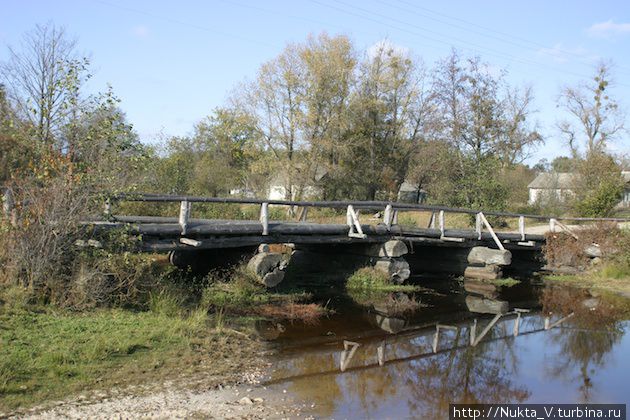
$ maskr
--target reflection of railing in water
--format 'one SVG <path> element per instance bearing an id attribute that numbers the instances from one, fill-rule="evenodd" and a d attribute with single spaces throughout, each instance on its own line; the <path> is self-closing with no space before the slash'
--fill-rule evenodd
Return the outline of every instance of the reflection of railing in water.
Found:
<path id="1" fill-rule="evenodd" d="M 358 342 L 343 340 L 344 349 L 340 352 L 339 369 L 305 373 L 287 377 L 269 380 L 267 384 L 279 383 L 293 380 L 319 376 L 337 375 L 343 372 L 350 372 L 366 370 L 383 366 L 427 358 L 446 353 L 478 346 L 481 342 L 490 343 L 520 336 L 524 336 L 550 330 L 559 326 L 573 316 L 573 312 L 552 322 L 550 315 L 544 317 L 542 326 L 530 330 L 522 331 L 525 318 L 534 319 L 540 317 L 539 313 L 535 314 L 523 309 L 516 309 L 511 312 L 494 316 L 481 332 L 476 335 L 477 317 L 465 325 L 452 326 L 436 323 L 434 332 L 431 339 L 430 351 L 391 359 L 387 359 L 386 347 L 393 343 L 382 340 L 376 348 L 376 362 L 355 366 L 350 366 L 357 351 L 362 345 Z M 485 338 L 501 319 L 508 321 L 513 317 L 514 321 L 511 333 L 490 338 Z M 457 335 L 454 345 L 439 349 L 440 335 L 443 330 L 455 331 Z M 461 332 L 467 330 L 469 336 L 465 344 L 458 344 Z M 392 339 L 398 337 L 394 335 Z"/>
<path id="2" fill-rule="evenodd" d="M 513 311 L 505 314 L 496 314 L 484 329 L 477 336 L 477 327 L 478 321 L 476 317 L 469 328 L 469 346 L 476 347 L 502 317 L 509 315 L 515 315 L 512 337 L 517 337 L 520 333 L 520 327 L 522 314 L 529 313 L 529 309 L 523 309 L 515 308 Z M 360 344 L 344 340 L 344 349 L 341 355 L 340 370 L 343 372 L 347 369 L 350 362 Z M 435 325 L 436 330 L 432 342 L 432 350 L 434 354 L 438 352 L 439 339 L 441 330 L 454 330 L 458 335 L 462 326 L 457 326 L 443 325 L 439 323 Z M 549 330 L 560 325 L 574 315 L 573 312 L 551 323 L 551 316 L 544 317 L 544 327 L 541 329 L 529 331 L 529 333 L 544 331 Z M 377 348 L 377 355 L 378 365 L 382 367 L 385 363 L 384 354 L 385 340 Z M 496 337 L 496 339 L 506 338 L 510 336 Z"/>

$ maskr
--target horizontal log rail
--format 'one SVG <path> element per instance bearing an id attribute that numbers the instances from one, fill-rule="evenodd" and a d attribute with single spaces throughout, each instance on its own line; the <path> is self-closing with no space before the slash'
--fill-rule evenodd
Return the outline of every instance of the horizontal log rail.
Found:
<path id="1" fill-rule="evenodd" d="M 263 205 L 261 204 L 285 206 L 347 209 L 348 206 L 352 206 L 356 209 L 381 211 L 389 208 L 395 211 L 422 211 L 455 213 L 475 215 L 482 212 L 486 216 L 509 217 L 530 219 L 546 221 L 554 220 L 594 222 L 600 221 L 619 222 L 630 222 L 630 218 L 620 218 L 610 217 L 600 218 L 578 217 L 567 217 L 551 215 L 538 215 L 519 213 L 491 211 L 435 205 L 414 204 L 388 201 L 361 201 L 357 200 L 329 201 L 279 200 L 224 197 L 206 197 L 182 195 L 170 195 L 146 193 L 121 193 L 108 196 L 110 200 L 119 201 L 152 202 L 179 202 L 186 201 L 192 203 L 241 204 Z"/>

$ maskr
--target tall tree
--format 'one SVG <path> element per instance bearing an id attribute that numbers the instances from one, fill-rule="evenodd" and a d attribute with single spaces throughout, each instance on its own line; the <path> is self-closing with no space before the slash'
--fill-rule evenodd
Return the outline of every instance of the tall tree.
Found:
<path id="1" fill-rule="evenodd" d="M 604 152 L 608 143 L 613 140 L 624 130 L 625 122 L 625 114 L 621 109 L 617 101 L 609 94 L 612 83 L 610 64 L 600 63 L 596 69 L 595 75 L 590 81 L 580 83 L 576 86 L 563 88 L 558 98 L 558 106 L 566 111 L 572 120 L 563 120 L 558 123 L 558 128 L 565 138 L 574 156 L 578 155 L 582 152 L 587 154 Z"/>
<path id="2" fill-rule="evenodd" d="M 21 118 L 28 122 L 34 131 L 35 136 L 41 143 L 52 144 L 55 140 L 55 136 L 69 115 L 73 113 L 72 105 L 76 100 L 80 86 L 78 82 L 84 77 L 88 59 L 79 59 L 76 53 L 76 41 L 67 36 L 64 29 L 51 24 L 46 25 L 38 25 L 31 31 L 25 34 L 19 48 L 9 47 L 9 59 L 0 66 L 0 74 L 7 87 L 9 96 Z"/>
<path id="3" fill-rule="evenodd" d="M 413 151 L 416 150 L 422 138 L 427 103 L 424 94 L 424 72 L 421 66 L 410 57 L 407 52 L 387 42 L 381 42 L 369 50 L 361 66 L 357 88 L 354 93 L 351 106 L 351 129 L 349 135 L 352 146 L 351 154 L 347 157 L 351 176 L 355 186 L 363 188 L 356 192 L 366 199 L 374 199 L 378 191 L 387 191 L 390 198 L 394 198 L 398 188 L 404 180 Z"/>

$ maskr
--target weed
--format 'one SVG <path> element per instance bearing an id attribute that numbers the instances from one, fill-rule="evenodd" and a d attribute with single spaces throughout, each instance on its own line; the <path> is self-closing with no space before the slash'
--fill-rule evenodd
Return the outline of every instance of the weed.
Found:
<path id="1" fill-rule="evenodd" d="M 612 261 L 605 264 L 599 273 L 602 278 L 607 279 L 617 279 L 617 280 L 626 278 L 630 280 L 630 264 L 624 261 Z"/>
<path id="2" fill-rule="evenodd" d="M 170 317 L 174 317 L 180 315 L 182 308 L 182 299 L 164 289 L 159 292 L 154 292 L 150 293 L 149 304 L 149 310 L 155 314 Z"/>
<path id="3" fill-rule="evenodd" d="M 489 282 L 497 286 L 510 287 L 514 286 L 515 285 L 520 284 L 520 281 L 510 277 L 509 277 L 507 278 L 506 278 L 491 280 Z"/>
<path id="4" fill-rule="evenodd" d="M 348 278 L 346 285 L 346 289 L 359 290 L 373 290 L 385 292 L 394 292 L 413 291 L 417 289 L 414 285 L 400 285 L 392 284 L 388 275 L 385 273 L 372 267 L 365 267 L 357 270 Z"/>

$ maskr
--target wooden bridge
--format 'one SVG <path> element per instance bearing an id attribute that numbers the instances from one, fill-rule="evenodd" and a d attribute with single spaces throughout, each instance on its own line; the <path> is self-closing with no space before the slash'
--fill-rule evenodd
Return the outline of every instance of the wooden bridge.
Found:
<path id="1" fill-rule="evenodd" d="M 539 233 L 529 233 L 525 222 L 549 225 L 549 231 L 565 230 L 573 234 L 564 221 L 624 221 L 625 219 L 560 218 L 556 217 L 476 210 L 395 202 L 371 201 L 301 201 L 159 195 L 155 194 L 120 194 L 109 198 L 105 207 L 105 217 L 87 221 L 97 234 L 114 228 L 123 228 L 141 237 L 141 252 L 171 252 L 171 261 L 176 264 L 179 256 L 202 251 L 254 248 L 263 244 L 289 244 L 300 249 L 319 250 L 347 248 L 364 255 L 383 260 L 381 264 L 393 277 L 408 278 L 409 265 L 401 259 L 418 247 L 439 247 L 443 253 L 444 247 L 465 249 L 471 275 L 494 278 L 500 277 L 500 266 L 510 266 L 512 252 L 525 251 L 529 253 L 539 251 L 546 237 Z M 258 220 L 225 220 L 193 218 L 193 205 L 205 204 L 228 204 L 258 206 Z M 154 203 L 179 203 L 179 214 L 168 217 L 113 214 L 112 209 L 119 201 Z M 344 218 L 345 223 L 318 223 L 309 219 L 309 208 L 330 208 Z M 475 220 L 475 229 L 454 228 L 447 225 L 446 214 L 464 214 Z M 425 226 L 399 224 L 399 215 L 408 212 L 425 212 L 430 215 Z M 488 220 L 489 217 L 517 220 L 518 228 L 511 231 L 497 231 Z M 270 208 L 285 208 L 286 220 L 271 220 Z M 477 248 L 496 251 L 477 252 L 472 260 L 468 251 Z"/>

